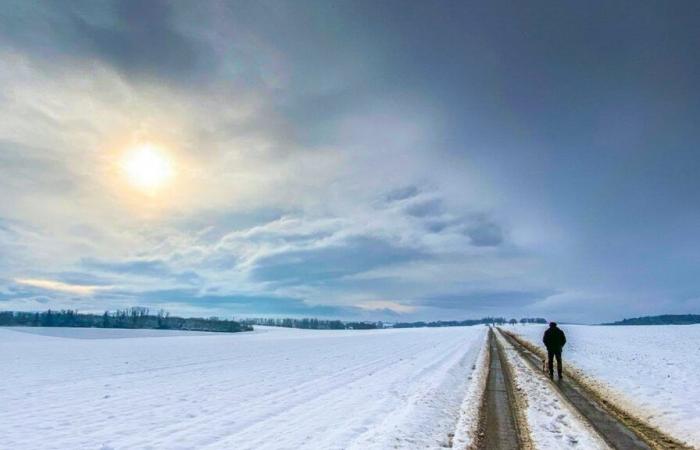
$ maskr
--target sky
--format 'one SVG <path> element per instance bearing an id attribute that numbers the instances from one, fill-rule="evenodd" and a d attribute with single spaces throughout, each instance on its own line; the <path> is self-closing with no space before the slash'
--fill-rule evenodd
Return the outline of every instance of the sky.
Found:
<path id="1" fill-rule="evenodd" d="M 205 2 L 123 1 L 4 1 L 0 18 L 0 309 L 25 311 L 68 308 L 91 313 L 137 305 L 187 316 L 307 316 L 362 320 L 455 320 L 493 315 L 591 323 L 659 313 L 700 313 L 700 175 L 700 4 L 696 2 L 611 1 L 571 2 L 549 1 L 209 1 Z"/>

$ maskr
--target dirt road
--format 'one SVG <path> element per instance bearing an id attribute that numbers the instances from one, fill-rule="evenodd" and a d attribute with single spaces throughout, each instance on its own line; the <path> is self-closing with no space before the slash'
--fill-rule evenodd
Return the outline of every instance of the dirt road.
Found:
<path id="1" fill-rule="evenodd" d="M 480 432 L 478 444 L 478 449 L 528 449 L 533 448 L 523 409 L 526 407 L 521 394 L 516 388 L 502 345 L 508 345 L 513 348 L 531 370 L 533 376 L 541 376 L 543 355 L 542 351 L 510 333 L 494 328 L 489 333 L 490 362 L 487 386 L 482 407 Z M 651 427 L 600 396 L 592 389 L 577 378 L 575 374 L 567 372 L 564 379 L 548 383 L 553 395 L 558 394 L 568 406 L 577 412 L 590 428 L 592 433 L 596 433 L 610 448 L 624 450 L 690 449 L 662 432 Z"/>
<path id="2" fill-rule="evenodd" d="M 516 415 L 518 410 L 516 406 L 517 399 L 512 387 L 513 385 L 507 363 L 503 356 L 493 330 L 489 330 L 489 372 L 480 421 L 480 435 L 479 448 L 498 450 L 509 450 L 519 448 L 523 448 L 528 445 L 523 438 L 527 435 L 527 431 L 518 429 L 522 424 Z"/>

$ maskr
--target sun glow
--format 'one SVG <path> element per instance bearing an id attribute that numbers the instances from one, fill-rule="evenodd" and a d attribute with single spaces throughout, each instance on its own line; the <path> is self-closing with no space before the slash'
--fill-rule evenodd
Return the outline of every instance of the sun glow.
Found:
<path id="1" fill-rule="evenodd" d="M 121 168 L 129 182 L 133 186 L 149 194 L 153 194 L 171 182 L 175 175 L 175 168 L 168 154 L 163 150 L 150 144 L 145 144 L 133 148 L 126 152 L 121 163 Z"/>

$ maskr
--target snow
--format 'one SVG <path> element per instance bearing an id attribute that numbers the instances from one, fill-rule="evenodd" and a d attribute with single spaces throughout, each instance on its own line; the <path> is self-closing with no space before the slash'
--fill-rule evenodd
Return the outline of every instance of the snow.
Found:
<path id="1" fill-rule="evenodd" d="M 197 335 L 208 336 L 210 332 L 201 332 L 170 330 L 142 329 L 114 329 L 92 328 L 27 327 L 12 327 L 11 330 L 27 333 L 45 336 L 61 337 L 79 339 L 115 339 L 145 337 L 193 336 Z"/>
<path id="2" fill-rule="evenodd" d="M 700 325 L 610 326 L 561 325 L 567 336 L 567 344 L 563 351 L 564 365 L 570 363 L 586 375 L 588 380 L 612 396 L 627 409 L 656 427 L 691 445 L 700 448 L 700 360 Z M 541 338 L 546 326 L 514 326 L 513 330 L 534 343 L 541 345 Z"/>
<path id="3" fill-rule="evenodd" d="M 230 334 L 174 332 L 165 333 L 148 330 L 39 329 L 0 329 L 0 381 L 0 447 L 16 449 L 121 449 L 125 448 L 212 449 L 330 449 L 439 448 L 448 444 L 449 436 L 459 430 L 460 442 L 470 443 L 476 417 L 471 417 L 470 398 L 478 404 L 480 374 L 485 335 L 485 327 L 460 327 L 456 328 L 351 331 L 320 331 L 257 328 L 255 332 Z"/>
<path id="4" fill-rule="evenodd" d="M 525 397 L 527 425 L 535 448 L 542 449 L 581 449 L 592 450 L 609 448 L 593 429 L 587 425 L 584 418 L 554 389 L 546 376 L 541 372 L 536 372 L 529 367 L 520 355 L 498 332 L 497 337 L 502 345 L 513 374 L 517 391 Z"/>
<path id="5" fill-rule="evenodd" d="M 453 439 L 452 443 L 453 448 L 466 449 L 475 443 L 475 434 L 478 429 L 480 414 L 480 410 L 487 383 L 488 373 L 488 334 L 484 333 L 483 340 L 479 354 L 471 375 L 469 385 L 461 407 L 460 415 Z"/>

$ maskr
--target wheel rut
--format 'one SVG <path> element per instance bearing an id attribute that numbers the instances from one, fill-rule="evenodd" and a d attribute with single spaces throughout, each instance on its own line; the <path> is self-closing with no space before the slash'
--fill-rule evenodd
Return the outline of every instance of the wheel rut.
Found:
<path id="1" fill-rule="evenodd" d="M 513 384 L 509 369 L 493 331 L 489 330 L 488 344 L 489 348 L 489 369 L 481 412 L 478 438 L 476 448 L 487 450 L 509 450 L 530 448 L 527 430 L 521 429 L 523 421 L 518 419 L 518 402 L 512 388 Z"/>
<path id="2" fill-rule="evenodd" d="M 577 410 L 612 448 L 622 450 L 669 450 L 673 449 L 682 450 L 692 450 L 692 448 L 684 445 L 671 437 L 645 424 L 598 395 L 582 382 L 570 371 L 565 371 L 565 378 L 552 383 L 552 388 L 558 390 L 569 403 Z M 536 372 L 541 370 L 543 353 L 530 344 L 521 340 L 511 333 L 499 329 L 495 332 L 499 333 L 504 337 L 532 368 Z"/>

